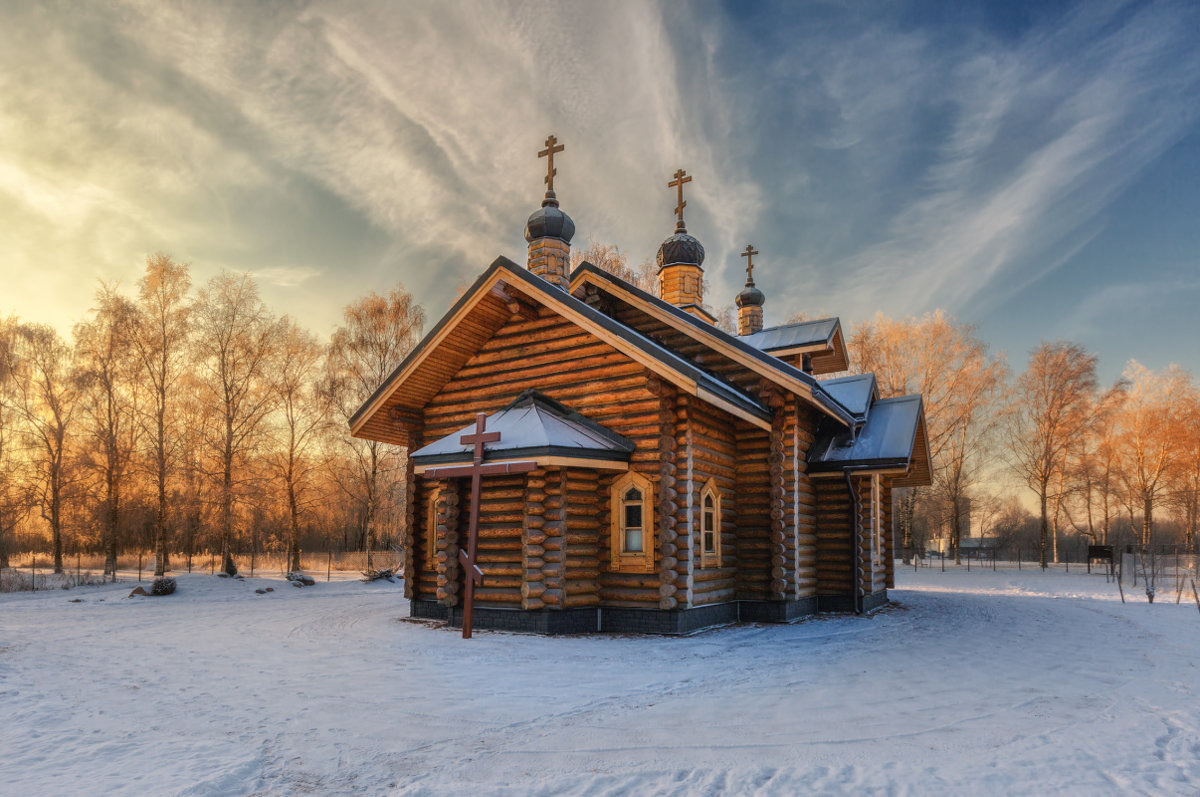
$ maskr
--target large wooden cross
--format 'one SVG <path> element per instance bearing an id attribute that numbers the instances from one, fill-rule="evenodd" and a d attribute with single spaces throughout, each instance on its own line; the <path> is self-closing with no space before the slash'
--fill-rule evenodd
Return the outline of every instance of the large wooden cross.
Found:
<path id="1" fill-rule="evenodd" d="M 565 145 L 558 145 L 556 137 L 551 133 L 546 140 L 546 149 L 539 151 L 538 157 L 548 157 L 548 172 L 545 181 L 549 190 L 553 190 L 553 179 L 556 174 L 556 169 L 554 166 L 554 154 L 565 150 Z"/>
<path id="2" fill-rule="evenodd" d="M 677 187 L 677 206 L 675 211 L 679 222 L 683 223 L 683 210 L 687 203 L 683 200 L 683 185 L 688 182 L 692 181 L 692 177 L 686 175 L 685 170 L 679 169 L 674 175 L 675 179 L 668 183 L 668 187 Z"/>
<path id="3" fill-rule="evenodd" d="M 747 284 L 751 284 L 753 281 L 752 276 L 753 262 L 752 260 L 753 256 L 759 254 L 759 252 L 753 248 L 753 245 L 749 244 L 741 255 L 742 256 L 747 258 L 747 273 L 748 277 Z"/>
<path id="4" fill-rule="evenodd" d="M 536 462 L 530 461 L 483 464 L 484 444 L 500 441 L 500 432 L 485 432 L 486 418 L 485 413 L 477 413 L 475 433 L 460 436 L 460 444 L 473 445 L 473 460 L 471 465 L 427 469 L 424 474 L 427 478 L 443 479 L 470 476 L 472 480 L 470 514 L 466 549 L 460 548 L 458 554 L 459 561 L 464 571 L 465 587 L 462 635 L 465 640 L 471 638 L 475 587 L 483 585 L 484 574 L 477 564 L 477 550 L 481 481 L 481 476 L 523 473 L 536 469 Z"/>

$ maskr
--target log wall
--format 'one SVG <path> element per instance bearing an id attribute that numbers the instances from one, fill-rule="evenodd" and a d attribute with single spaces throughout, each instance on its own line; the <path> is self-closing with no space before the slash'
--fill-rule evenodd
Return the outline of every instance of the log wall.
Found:
<path id="1" fill-rule="evenodd" d="M 839 477 L 813 479 L 816 499 L 816 520 L 817 594 L 822 595 L 849 596 L 852 584 L 852 560 L 850 552 L 851 506 L 850 496 L 843 478 Z"/>
<path id="2" fill-rule="evenodd" d="M 737 598 L 739 497 L 737 486 L 737 438 L 729 417 L 720 411 L 701 402 L 692 401 L 689 408 L 685 440 L 690 461 L 689 500 L 684 503 L 691 508 L 688 537 L 692 553 L 692 565 L 687 586 L 692 597 L 691 605 L 697 606 L 733 600 Z M 719 566 L 703 566 L 702 547 L 702 511 L 701 492 L 710 479 L 714 481 L 721 497 L 718 524 L 718 543 L 721 553 Z"/>
<path id="3" fill-rule="evenodd" d="M 761 600 L 769 598 L 771 574 L 770 528 L 770 492 L 768 480 L 768 458 L 770 442 L 768 433 L 741 420 L 733 426 L 736 443 L 736 465 L 734 478 L 737 503 L 735 547 L 738 565 L 736 580 L 737 596 L 742 599 Z"/>
<path id="4" fill-rule="evenodd" d="M 817 421 L 814 411 L 793 396 L 789 398 L 784 433 L 787 452 L 785 461 L 787 507 L 790 512 L 788 597 L 792 599 L 806 598 L 817 594 L 816 497 L 812 481 L 807 472 L 807 457 L 814 438 Z"/>

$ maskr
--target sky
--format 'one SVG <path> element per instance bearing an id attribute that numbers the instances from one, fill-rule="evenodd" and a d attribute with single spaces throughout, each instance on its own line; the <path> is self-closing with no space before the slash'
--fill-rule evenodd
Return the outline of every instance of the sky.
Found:
<path id="1" fill-rule="evenodd" d="M 432 325 L 466 284 L 500 255 L 525 262 L 524 219 L 541 204 L 545 166 L 535 155 L 551 132 L 567 147 L 556 159 L 558 199 L 577 224 L 574 244 L 615 243 L 636 265 L 673 232 L 674 191 L 665 185 L 678 167 L 689 171 L 687 227 L 707 248 L 708 303 L 729 304 L 745 279 L 741 249 L 752 242 L 768 326 L 799 312 L 840 315 L 846 328 L 878 312 L 899 318 L 943 309 L 971 325 L 1018 370 L 1040 340 L 1075 339 L 1100 356 L 1101 376 L 1110 382 L 1131 357 L 1154 369 L 1176 362 L 1200 375 L 1200 46 L 1200 5 L 1180 2 L 734 2 L 54 3 L 0 1 L 0 311 L 68 330 L 90 307 L 102 279 L 132 290 L 149 254 L 162 251 L 190 264 L 197 286 L 224 269 L 252 272 L 270 306 L 327 336 L 347 302 L 401 283 L 419 299 Z"/>

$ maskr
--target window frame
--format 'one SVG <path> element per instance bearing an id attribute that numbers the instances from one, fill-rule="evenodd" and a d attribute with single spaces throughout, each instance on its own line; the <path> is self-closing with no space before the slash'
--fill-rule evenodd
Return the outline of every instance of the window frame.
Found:
<path id="1" fill-rule="evenodd" d="M 654 572 L 654 555 L 656 543 L 653 482 L 641 474 L 631 470 L 614 479 L 610 489 L 610 565 L 615 572 L 634 572 L 649 573 Z M 642 527 L 642 551 L 626 552 L 624 548 L 625 538 L 625 493 L 632 487 L 641 491 Z"/>
<path id="2" fill-rule="evenodd" d="M 699 545 L 701 567 L 721 567 L 723 562 L 722 551 L 722 496 L 714 478 L 710 478 L 701 489 L 700 498 L 699 529 L 700 533 Z M 713 519 L 714 551 L 706 551 L 705 540 L 705 517 L 706 513 L 705 504 L 708 497 L 713 499 Z"/>

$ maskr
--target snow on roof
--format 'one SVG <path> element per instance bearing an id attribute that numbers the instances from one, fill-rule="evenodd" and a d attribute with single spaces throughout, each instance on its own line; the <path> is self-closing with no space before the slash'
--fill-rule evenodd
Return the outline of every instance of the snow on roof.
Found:
<path id="1" fill-rule="evenodd" d="M 870 414 L 857 436 L 848 430 L 828 430 L 818 438 L 809 457 L 809 464 L 815 470 L 833 470 L 850 464 L 877 465 L 907 465 L 912 457 L 919 422 L 922 416 L 922 402 L 919 394 L 876 401 L 870 408 Z"/>
<path id="2" fill-rule="evenodd" d="M 526 390 L 506 408 L 487 416 L 486 431 L 501 433 L 500 441 L 484 445 L 484 461 L 542 455 L 628 461 L 635 447 L 632 441 L 573 411 L 564 405 L 535 390 Z M 412 456 L 415 464 L 422 465 L 470 462 L 474 447 L 460 443 L 461 436 L 474 432 L 476 425 L 472 423 L 414 452 Z"/>
<path id="3" fill-rule="evenodd" d="M 821 380 L 820 384 L 825 391 L 851 412 L 860 418 L 866 417 L 875 393 L 876 380 L 873 373 L 846 376 L 833 379 Z"/>

